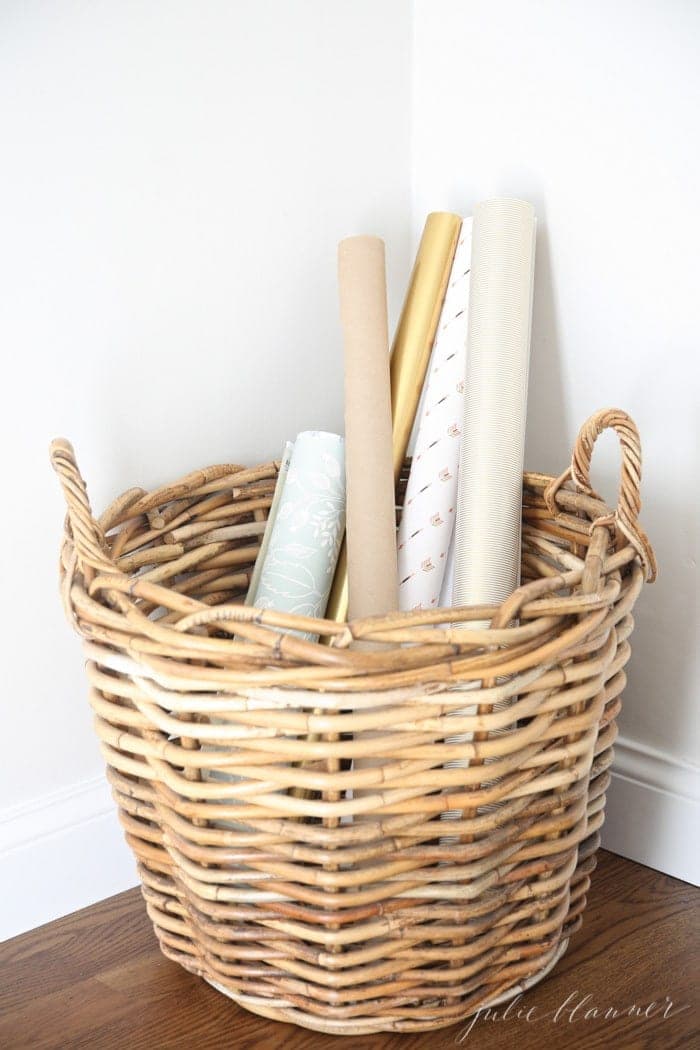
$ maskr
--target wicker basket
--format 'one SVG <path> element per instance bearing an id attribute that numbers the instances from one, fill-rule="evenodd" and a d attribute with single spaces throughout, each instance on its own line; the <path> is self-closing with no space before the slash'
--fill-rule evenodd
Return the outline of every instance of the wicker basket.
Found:
<path id="1" fill-rule="evenodd" d="M 640 446 L 635 424 L 621 411 L 608 409 L 593 416 L 579 432 L 570 470 L 557 479 L 533 473 L 524 475 L 522 585 L 501 607 L 466 607 L 446 613 L 422 611 L 341 624 L 258 610 L 242 605 L 279 467 L 212 466 L 150 493 L 132 488 L 95 521 L 70 445 L 59 439 L 51 452 L 69 507 L 62 557 L 62 591 L 68 616 L 84 639 L 94 718 L 127 841 L 137 857 L 146 905 L 164 953 L 256 1013 L 338 1035 L 444 1027 L 533 983 L 550 969 L 580 925 L 598 845 L 635 602 L 645 578 L 655 577 L 654 555 L 639 523 Z M 589 488 L 589 468 L 594 439 L 609 426 L 620 435 L 623 465 L 618 507 L 612 513 Z M 287 632 L 294 628 L 318 632 L 324 645 Z M 464 630 L 460 622 L 487 619 L 491 628 Z M 456 747 L 445 740 L 456 732 L 473 736 Z M 475 713 L 460 716 L 467 687 Z M 449 768 L 454 758 L 469 759 L 468 768 Z"/>

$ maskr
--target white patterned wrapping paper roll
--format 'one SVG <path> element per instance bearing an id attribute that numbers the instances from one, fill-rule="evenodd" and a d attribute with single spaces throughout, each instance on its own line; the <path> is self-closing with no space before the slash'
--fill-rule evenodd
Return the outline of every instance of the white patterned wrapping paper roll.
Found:
<path id="1" fill-rule="evenodd" d="M 465 380 L 472 229 L 472 219 L 468 218 L 463 221 L 432 351 L 429 371 L 421 401 L 412 461 L 398 536 L 399 607 L 402 611 L 439 607 L 455 522 Z"/>
<path id="2" fill-rule="evenodd" d="M 314 617 L 323 617 L 332 583 L 345 525 L 345 462 L 343 437 L 319 431 L 305 431 L 296 438 L 260 576 L 255 599 L 255 607 Z M 315 640 L 317 635 L 299 632 L 305 638 Z"/>
<path id="3" fill-rule="evenodd" d="M 534 270 L 536 219 L 531 204 L 510 198 L 482 202 L 475 208 L 473 223 L 467 369 L 454 548 L 453 602 L 454 606 L 500 603 L 519 585 L 523 472 Z M 446 738 L 449 744 L 471 741 L 471 733 Z M 446 763 L 448 768 L 464 768 L 469 764 L 466 758 Z M 443 813 L 443 819 L 460 819 L 461 811 Z M 472 705 L 454 714 L 472 714 L 477 709 Z M 473 621 L 473 628 L 488 625 Z"/>
<path id="4" fill-rule="evenodd" d="M 286 480 L 294 444 L 288 440 L 285 444 L 280 464 L 279 471 L 263 537 L 251 577 L 245 603 L 247 605 L 255 605 L 259 582 L 263 567 L 265 563 L 271 535 L 277 515 L 282 494 Z"/>

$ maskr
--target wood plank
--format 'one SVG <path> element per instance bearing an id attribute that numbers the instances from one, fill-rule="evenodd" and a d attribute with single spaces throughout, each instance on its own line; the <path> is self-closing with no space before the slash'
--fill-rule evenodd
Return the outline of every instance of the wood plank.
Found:
<path id="1" fill-rule="evenodd" d="M 267 1021 L 243 1010 L 160 954 L 138 890 L 131 890 L 0 945 L 0 1046 L 9 1050 L 64 1050 L 71 1048 L 146 1050 L 244 1048 L 314 1050 L 333 1044 L 349 1046 L 353 1042 Z M 542 1046 L 548 1039 L 565 1050 L 601 1050 L 615 1044 L 623 1048 L 687 1048 L 700 1045 L 697 975 L 700 967 L 700 890 L 601 850 L 582 930 L 550 977 L 504 1011 L 433 1033 L 367 1036 L 362 1039 L 362 1050 L 415 1050 L 429 1046 L 467 1046 L 500 1050 L 517 1044 L 521 1050 Z M 620 1016 L 602 1016 L 608 1009 L 616 1009 Z M 653 1004 L 647 1017 L 639 1015 Z"/>

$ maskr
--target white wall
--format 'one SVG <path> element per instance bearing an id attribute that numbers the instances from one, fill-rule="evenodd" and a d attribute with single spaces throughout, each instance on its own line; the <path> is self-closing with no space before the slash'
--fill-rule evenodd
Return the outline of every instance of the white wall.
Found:
<path id="1" fill-rule="evenodd" d="M 416 230 L 427 209 L 441 207 L 468 212 L 477 199 L 500 194 L 524 197 L 535 203 L 539 217 L 526 465 L 531 469 L 556 473 L 565 468 L 577 428 L 594 409 L 614 404 L 628 410 L 639 425 L 644 445 L 643 522 L 654 543 L 661 568 L 660 579 L 640 596 L 618 749 L 618 768 L 626 783 L 610 792 L 606 841 L 612 847 L 686 878 L 700 878 L 697 832 L 700 748 L 698 626 L 698 357 L 700 331 L 698 182 L 700 173 L 700 6 L 675 0 L 625 0 L 576 3 L 553 0 L 416 0 L 414 57 L 413 222 Z M 613 438 L 593 460 L 593 479 L 608 498 L 616 497 L 617 454 Z"/>
<path id="2" fill-rule="evenodd" d="M 210 462 L 269 460 L 298 429 L 342 427 L 342 380 L 335 279 L 336 242 L 347 233 L 377 231 L 387 242 L 391 307 L 395 314 L 410 266 L 409 126 L 411 10 L 402 0 L 277 0 L 114 2 L 6 2 L 0 5 L 0 343 L 4 350 L 3 459 L 3 734 L 0 795 L 0 888 L 13 908 L 0 907 L 0 937 L 37 924 L 133 883 L 133 870 L 110 807 L 88 709 L 80 649 L 63 620 L 57 589 L 57 555 L 64 508 L 46 456 L 50 438 L 62 433 L 73 440 L 97 510 L 131 484 L 148 487 Z"/>

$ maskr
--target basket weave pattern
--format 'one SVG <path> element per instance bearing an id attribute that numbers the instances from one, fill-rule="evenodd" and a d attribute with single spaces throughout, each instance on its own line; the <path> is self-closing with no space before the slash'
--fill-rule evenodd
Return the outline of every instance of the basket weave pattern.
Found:
<path id="1" fill-rule="evenodd" d="M 147 909 L 165 955 L 212 982 L 252 1011 L 327 1032 L 356 1035 L 382 1030 L 411 1031 L 442 1027 L 543 976 L 580 925 L 599 837 L 633 621 L 631 611 L 644 580 L 655 575 L 654 555 L 638 523 L 640 454 L 635 424 L 620 410 L 605 410 L 590 419 L 579 433 L 570 470 L 559 478 L 526 473 L 523 486 L 522 585 L 502 606 L 466 607 L 445 612 L 419 611 L 339 624 L 242 606 L 273 492 L 277 467 L 213 466 L 151 493 L 132 488 L 95 520 L 69 443 L 53 442 L 52 457 L 70 508 L 61 558 L 62 592 L 67 613 L 84 642 L 95 723 L 127 841 L 137 857 Z M 613 513 L 591 490 L 588 474 L 594 438 L 611 425 L 622 442 L 623 468 L 618 508 Z M 306 641 L 288 630 L 316 631 L 325 644 Z M 470 743 L 446 744 L 455 733 L 472 734 Z M 490 628 L 464 630 L 464 622 L 487 620 Z M 465 706 L 464 687 L 474 708 L 471 715 L 454 715 Z M 468 768 L 445 768 L 455 758 L 469 759 Z"/>

